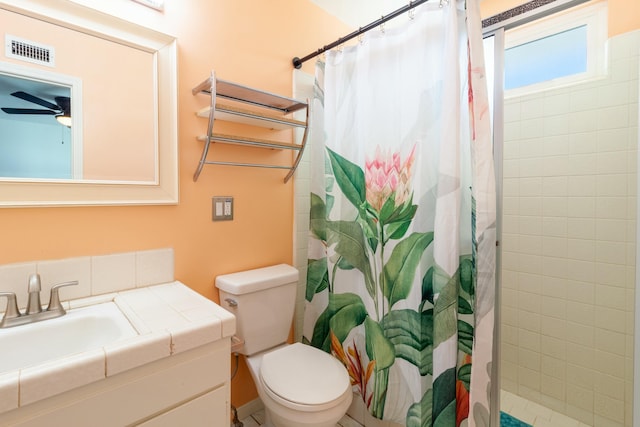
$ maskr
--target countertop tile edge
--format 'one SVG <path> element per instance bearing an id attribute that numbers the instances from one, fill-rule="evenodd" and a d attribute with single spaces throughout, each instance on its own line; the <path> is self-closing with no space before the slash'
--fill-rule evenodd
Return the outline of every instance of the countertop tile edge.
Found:
<path id="1" fill-rule="evenodd" d="M 171 335 L 167 330 L 165 332 L 155 332 L 130 338 L 129 339 L 117 342 L 104 347 L 106 358 L 106 377 L 110 377 L 122 372 L 147 364 L 171 355 Z"/>
<path id="2" fill-rule="evenodd" d="M 23 406 L 94 382 L 105 378 L 105 355 L 104 348 L 85 352 L 70 356 L 47 363 L 19 370 L 19 406 Z"/>
<path id="3" fill-rule="evenodd" d="M 222 334 L 222 325 L 220 319 L 207 319 L 199 322 L 193 322 L 188 325 L 171 328 L 168 330 L 171 335 L 171 344 L 172 354 L 183 352 L 225 338 Z"/>
<path id="4" fill-rule="evenodd" d="M 19 371 L 14 371 L 0 374 L 0 413 L 18 408 L 19 406 Z"/>

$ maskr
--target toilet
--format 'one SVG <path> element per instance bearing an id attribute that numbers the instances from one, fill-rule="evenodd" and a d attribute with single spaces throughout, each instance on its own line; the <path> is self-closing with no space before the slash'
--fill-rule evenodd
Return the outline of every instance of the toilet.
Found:
<path id="1" fill-rule="evenodd" d="M 352 394 L 349 375 L 340 361 L 322 350 L 301 343 L 287 344 L 294 311 L 299 272 L 294 268 L 285 264 L 218 276 L 215 283 L 220 292 L 221 305 L 236 316 L 237 336 L 244 341 L 238 352 L 246 356 L 246 360 L 260 398 L 265 406 L 266 425 L 276 427 L 335 427 L 337 422 L 342 418 L 351 404 Z"/>

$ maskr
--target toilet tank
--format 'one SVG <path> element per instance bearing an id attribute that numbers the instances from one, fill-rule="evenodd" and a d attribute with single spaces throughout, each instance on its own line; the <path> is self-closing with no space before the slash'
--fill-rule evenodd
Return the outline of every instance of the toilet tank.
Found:
<path id="1" fill-rule="evenodd" d="M 220 302 L 222 306 L 236 316 L 236 334 L 245 342 L 238 352 L 249 356 L 267 349 L 286 343 L 289 335 L 294 313 L 297 284 L 299 275 L 298 270 L 291 266 L 284 264 L 223 275 L 217 277 L 215 283 L 220 292 Z"/>

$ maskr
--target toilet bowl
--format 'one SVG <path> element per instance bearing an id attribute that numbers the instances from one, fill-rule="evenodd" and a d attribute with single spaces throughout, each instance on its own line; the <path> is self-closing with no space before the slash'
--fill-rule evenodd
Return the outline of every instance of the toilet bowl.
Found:
<path id="1" fill-rule="evenodd" d="M 335 427 L 337 422 L 344 416 L 352 401 L 352 394 L 349 377 L 345 369 L 337 359 L 318 349 L 299 343 L 279 347 L 273 350 L 252 356 L 246 359 L 260 397 L 264 405 L 267 426 L 282 427 Z"/>
<path id="2" fill-rule="evenodd" d="M 342 363 L 326 352 L 302 343 L 287 344 L 293 318 L 298 280 L 298 270 L 285 264 L 223 275 L 216 278 L 216 286 L 219 290 L 221 305 L 236 316 L 236 333 L 243 343 L 237 351 L 245 356 L 260 398 L 264 405 L 267 425 L 275 427 L 335 427 L 337 422 L 342 418 L 351 404 L 352 393 L 349 375 Z"/>

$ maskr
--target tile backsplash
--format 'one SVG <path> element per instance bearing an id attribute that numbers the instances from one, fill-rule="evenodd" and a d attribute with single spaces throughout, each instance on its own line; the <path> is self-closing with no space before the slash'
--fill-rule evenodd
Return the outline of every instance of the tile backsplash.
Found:
<path id="1" fill-rule="evenodd" d="M 53 285 L 63 282 L 77 280 L 80 284 L 60 289 L 60 299 L 64 301 L 170 282 L 174 280 L 174 252 L 172 248 L 159 249 L 94 256 L 87 256 L 54 260 L 45 260 L 22 263 L 0 265 L 0 292 L 14 292 L 17 296 L 19 308 L 25 308 L 27 301 L 27 287 L 29 275 L 35 273 L 41 274 L 41 301 L 44 306 L 48 305 L 50 289 Z M 4 307 L 4 303 L 0 303 L 0 307 Z"/>

